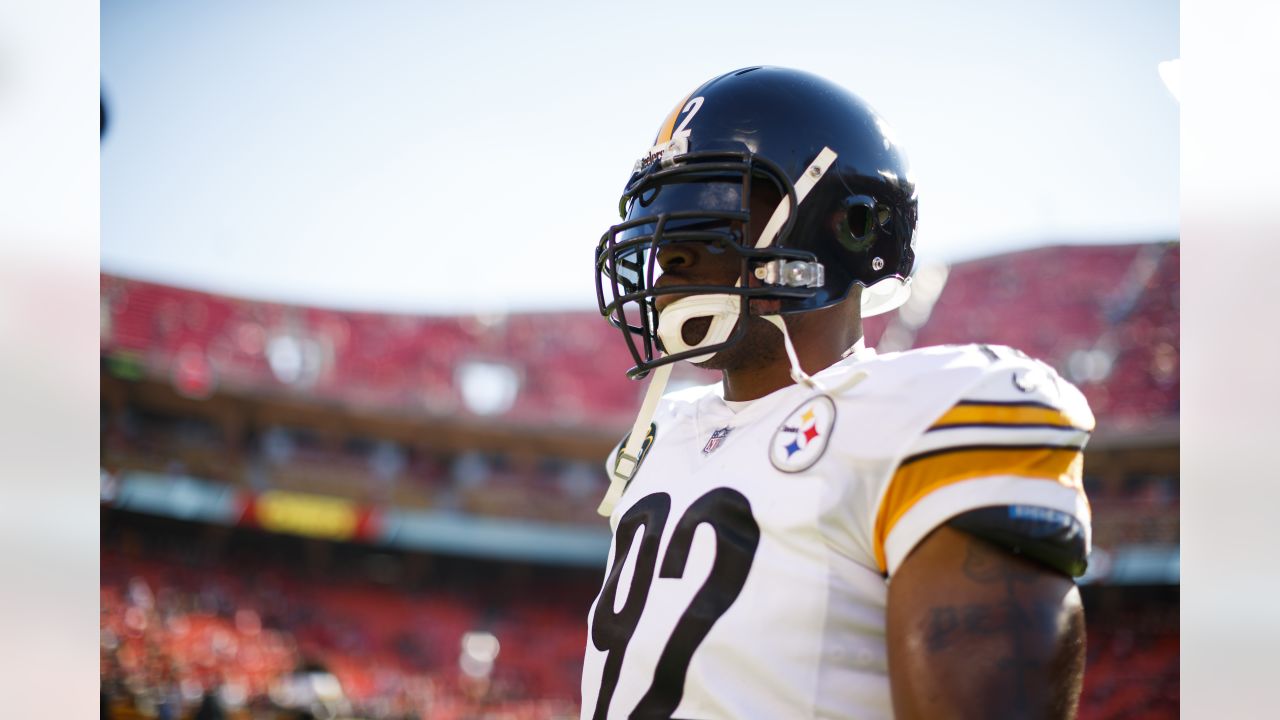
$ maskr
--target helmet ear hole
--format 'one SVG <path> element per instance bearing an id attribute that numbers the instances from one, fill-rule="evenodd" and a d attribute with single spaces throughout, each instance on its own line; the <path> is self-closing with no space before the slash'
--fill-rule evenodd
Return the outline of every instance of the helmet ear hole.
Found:
<path id="1" fill-rule="evenodd" d="M 862 204 L 856 204 L 847 209 L 847 222 L 850 229 L 855 238 L 863 238 L 873 230 L 871 208 Z"/>
<path id="2" fill-rule="evenodd" d="M 837 234 L 840 243 L 848 250 L 859 253 L 866 252 L 875 242 L 879 218 L 878 209 L 871 198 L 862 196 L 853 196 L 845 200 L 845 216 L 841 219 Z"/>

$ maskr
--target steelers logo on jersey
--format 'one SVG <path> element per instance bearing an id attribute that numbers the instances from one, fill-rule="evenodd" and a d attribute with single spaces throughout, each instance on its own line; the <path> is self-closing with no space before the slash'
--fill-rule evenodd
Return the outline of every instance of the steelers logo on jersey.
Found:
<path id="1" fill-rule="evenodd" d="M 771 441 L 769 451 L 771 463 L 780 471 L 791 473 L 801 472 L 811 467 L 825 452 L 835 420 L 835 406 L 831 398 L 824 395 L 810 398 L 789 415 L 775 433 Z"/>

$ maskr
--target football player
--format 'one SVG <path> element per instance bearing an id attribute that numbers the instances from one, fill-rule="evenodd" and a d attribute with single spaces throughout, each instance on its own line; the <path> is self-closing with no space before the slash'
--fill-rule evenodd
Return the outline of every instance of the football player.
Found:
<path id="1" fill-rule="evenodd" d="M 606 578 L 591 611 L 582 685 L 582 717 L 693 718 L 1005 718 L 1074 717 L 1084 666 L 1084 619 L 1074 578 L 1085 570 L 1091 518 L 1081 481 L 1081 451 L 1095 422 L 1081 393 L 1047 366 L 1007 347 L 979 345 L 935 347 L 879 355 L 862 342 L 861 318 L 900 306 L 910 288 L 917 209 L 915 185 L 902 150 L 882 118 L 855 95 L 819 77 L 778 67 L 749 67 L 710 79 L 678 102 L 634 167 L 619 204 L 622 221 L 605 232 L 596 251 L 599 308 L 620 330 L 635 360 L 631 378 L 651 377 L 639 418 L 608 464 L 613 481 L 600 507 L 614 530 Z M 682 360 L 723 372 L 723 383 L 662 395 L 671 364 Z"/>

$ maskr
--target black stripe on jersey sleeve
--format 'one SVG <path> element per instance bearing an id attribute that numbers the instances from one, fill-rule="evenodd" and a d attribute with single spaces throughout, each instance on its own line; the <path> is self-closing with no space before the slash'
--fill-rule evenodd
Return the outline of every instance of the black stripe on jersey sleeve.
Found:
<path id="1" fill-rule="evenodd" d="M 963 423 L 931 426 L 926 432 L 931 432 L 965 428 L 989 428 L 1012 429 L 1050 429 L 1066 431 L 1091 432 L 1086 429 L 1074 426 L 1068 426 L 1043 423 Z"/>
<path id="2" fill-rule="evenodd" d="M 1061 407 L 1046 403 L 1035 401 L 1002 401 L 967 399 L 963 399 L 956 402 L 954 406 L 974 406 L 979 405 L 1009 407 L 1023 407 L 1045 409 L 1054 411 L 1065 414 Z"/>
<path id="3" fill-rule="evenodd" d="M 969 445 L 945 447 L 916 454 L 903 459 L 899 464 L 899 468 L 914 462 L 944 454 L 971 451 L 996 450 L 1024 451 L 1031 450 L 1075 451 L 1080 453 L 1084 449 L 1082 445 L 1020 444 L 989 444 L 985 445 Z"/>

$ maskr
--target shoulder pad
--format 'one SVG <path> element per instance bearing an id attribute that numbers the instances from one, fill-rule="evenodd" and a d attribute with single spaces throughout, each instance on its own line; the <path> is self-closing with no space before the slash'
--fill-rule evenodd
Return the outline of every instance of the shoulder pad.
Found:
<path id="1" fill-rule="evenodd" d="M 932 346 L 908 351 L 879 354 L 854 364 L 839 364 L 815 376 L 826 386 L 840 387 L 854 374 L 865 374 L 865 378 L 832 397 L 841 411 L 846 406 L 863 417 L 875 416 L 875 422 L 855 425 L 836 423 L 841 436 L 840 445 L 848 454 L 865 459 L 875 458 L 890 462 L 902 457 L 914 441 L 933 422 L 955 404 L 966 390 L 982 379 L 991 360 L 965 346 Z"/>
<path id="2" fill-rule="evenodd" d="M 897 396 L 918 410 L 879 499 L 875 517 L 876 553 L 881 569 L 891 572 L 915 543 L 935 527 L 980 508 L 1005 509 L 1001 523 L 987 522 L 986 513 L 970 519 L 976 528 L 992 525 L 1002 529 L 989 537 L 1023 538 L 1008 527 L 1008 507 L 1053 508 L 1045 512 L 1062 513 L 1066 523 L 1080 523 L 1076 533 L 1087 552 L 1089 537 L 1089 515 L 1082 487 L 1083 451 L 1095 422 L 1083 395 L 1048 366 L 1008 347 L 964 344 L 902 353 L 900 362 L 922 367 Z"/>
<path id="3" fill-rule="evenodd" d="M 966 347 L 990 359 L 979 375 L 960 394 L 956 401 L 933 418 L 904 455 L 904 462 L 946 451 L 977 449 L 1049 448 L 1077 452 L 1083 449 L 1095 426 L 1095 419 L 1082 393 L 1047 364 L 1030 358 L 1018 351 L 1002 346 L 975 345 Z"/>
<path id="4" fill-rule="evenodd" d="M 966 391 L 960 403 L 972 405 L 1041 407 L 1055 411 L 1068 420 L 1070 425 L 1083 430 L 1093 431 L 1095 419 L 1082 393 L 1072 384 L 1060 376 L 1054 368 L 1015 349 L 996 345 L 975 345 L 977 349 L 991 360 L 981 379 Z"/>

